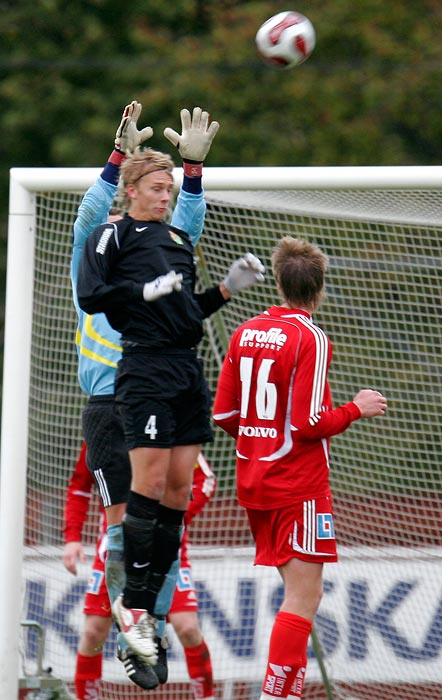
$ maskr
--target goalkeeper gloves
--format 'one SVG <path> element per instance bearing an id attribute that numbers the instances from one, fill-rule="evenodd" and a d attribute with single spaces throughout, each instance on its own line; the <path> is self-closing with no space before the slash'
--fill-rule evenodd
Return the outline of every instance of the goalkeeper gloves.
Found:
<path id="1" fill-rule="evenodd" d="M 151 302 L 156 300 L 163 296 L 167 295 L 174 291 L 181 291 L 183 278 L 182 274 L 178 274 L 173 270 L 165 275 L 159 276 L 151 282 L 145 283 L 143 289 L 143 297 L 146 302 Z"/>
<path id="2" fill-rule="evenodd" d="M 128 152 L 132 152 L 145 141 L 152 137 L 153 133 L 153 129 L 149 126 L 139 130 L 137 128 L 137 122 L 142 110 L 142 106 L 138 101 L 133 101 L 125 107 L 120 123 L 116 132 L 115 141 L 115 149 L 124 155 Z"/>
<path id="3" fill-rule="evenodd" d="M 180 135 L 175 131 L 168 127 L 164 129 L 164 135 L 172 144 L 178 148 L 180 154 L 184 161 L 192 161 L 195 163 L 202 163 L 205 159 L 210 149 L 213 140 L 219 128 L 219 123 L 216 121 L 212 121 L 209 126 L 209 113 L 203 110 L 199 107 L 195 107 L 191 116 L 189 110 L 183 108 L 180 113 L 182 129 L 182 134 Z"/>
<path id="4" fill-rule="evenodd" d="M 231 266 L 226 276 L 223 281 L 224 286 L 232 294 L 248 288 L 254 285 L 255 283 L 264 281 L 264 275 L 265 269 L 259 258 L 248 252 L 245 256 L 235 261 Z"/>

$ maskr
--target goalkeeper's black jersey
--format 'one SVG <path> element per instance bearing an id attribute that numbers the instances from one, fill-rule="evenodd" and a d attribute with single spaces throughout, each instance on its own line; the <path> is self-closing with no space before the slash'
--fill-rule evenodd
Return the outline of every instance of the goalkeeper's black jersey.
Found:
<path id="1" fill-rule="evenodd" d="M 196 346 L 201 339 L 203 331 L 203 319 L 219 309 L 225 302 L 217 285 L 200 294 L 195 293 L 196 272 L 193 246 L 188 234 L 163 222 L 136 221 L 127 215 L 123 220 L 98 226 L 86 241 L 79 269 L 77 289 L 80 307 L 88 313 L 105 312 L 110 325 L 122 334 L 122 340 L 136 342 L 152 348 L 170 347 L 189 348 Z M 145 302 L 143 298 L 143 285 L 172 270 L 183 275 L 183 286 L 180 292 L 175 291 L 152 302 Z"/>

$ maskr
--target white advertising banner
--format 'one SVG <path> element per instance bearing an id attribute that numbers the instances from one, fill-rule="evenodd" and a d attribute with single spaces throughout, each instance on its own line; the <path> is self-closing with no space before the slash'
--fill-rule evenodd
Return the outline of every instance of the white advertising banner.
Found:
<path id="1" fill-rule="evenodd" d="M 327 665 L 334 679 L 351 682 L 442 682 L 442 549 L 423 550 L 387 548 L 383 550 L 340 548 L 340 563 L 324 566 L 324 595 L 315 624 Z M 211 650 L 215 679 L 221 680 L 258 681 L 266 667 L 268 641 L 275 614 L 281 602 L 282 587 L 277 570 L 265 567 L 253 567 L 253 549 L 199 549 L 191 549 L 193 575 L 198 593 L 203 633 Z M 90 568 L 84 565 L 76 579 L 63 570 L 60 551 L 54 549 L 40 557 L 30 550 L 24 562 L 25 594 L 24 617 L 41 623 L 45 630 L 45 659 L 56 675 L 68 680 L 72 679 L 78 636 L 83 619 L 82 610 L 83 598 Z M 183 654 L 172 630 L 167 628 L 171 646 L 169 657 L 169 679 L 179 682 L 188 680 Z M 124 681 L 124 670 L 115 658 L 114 644 L 108 643 L 105 650 L 104 678 L 111 681 Z M 311 649 L 307 680 L 320 680 L 320 673 Z M 26 657 L 35 653 L 35 638 L 32 644 L 32 630 L 27 630 Z"/>

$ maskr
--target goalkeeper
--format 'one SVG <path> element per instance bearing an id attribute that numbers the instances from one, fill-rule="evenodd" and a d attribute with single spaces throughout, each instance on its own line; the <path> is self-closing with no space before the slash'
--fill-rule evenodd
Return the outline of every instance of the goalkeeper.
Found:
<path id="1" fill-rule="evenodd" d="M 80 205 L 74 228 L 71 274 L 74 302 L 78 315 L 78 327 L 76 337 L 78 357 L 78 376 L 81 389 L 90 397 L 82 415 L 83 429 L 88 449 L 87 456 L 88 465 L 94 476 L 106 514 L 108 550 L 106 561 L 106 585 L 111 602 L 116 599 L 124 584 L 122 522 L 130 485 L 130 465 L 120 420 L 114 409 L 114 386 L 117 364 L 121 356 L 120 334 L 111 327 L 102 313 L 90 317 L 79 308 L 76 291 L 79 263 L 85 242 L 92 231 L 101 222 L 121 219 L 121 214 L 111 208 L 116 194 L 120 166 L 127 153 L 152 136 L 151 126 L 138 131 L 137 122 L 143 106 L 134 100 L 124 110 L 115 138 L 115 146 L 102 173 L 86 193 Z M 130 649 L 120 633 L 117 653 L 129 678 L 143 689 L 152 689 L 167 676 L 167 661 L 165 648 L 159 643 L 160 657 L 154 669 Z M 197 239 L 201 234 L 205 213 L 205 202 L 200 178 L 184 178 L 173 215 L 180 224 L 184 223 Z M 100 654 L 88 655 L 78 654 L 76 677 L 88 691 L 80 691 L 89 694 L 101 675 Z M 178 560 L 172 566 L 155 611 L 162 619 L 158 627 L 159 639 L 164 635 L 165 616 L 170 606 L 178 570 Z M 79 700 L 84 696 L 78 691 Z"/>
<path id="2" fill-rule="evenodd" d="M 120 334 L 111 327 L 103 314 L 87 315 L 79 307 L 76 292 L 79 262 L 85 241 L 97 225 L 103 221 L 121 219 L 121 214 L 110 209 L 116 194 L 120 166 L 129 151 L 152 136 L 151 126 L 138 131 L 137 122 L 142 108 L 140 103 L 134 101 L 125 108 L 116 134 L 115 147 L 102 173 L 83 197 L 74 226 L 73 249 L 71 272 L 74 301 L 78 315 L 77 343 L 78 359 L 78 375 L 80 386 L 89 399 L 82 415 L 83 430 L 88 448 L 87 458 L 89 467 L 94 476 L 106 512 L 108 549 L 106 560 L 106 583 L 110 599 L 114 601 L 124 586 L 122 522 L 130 485 L 130 465 L 120 420 L 114 409 L 113 395 L 116 368 L 121 355 Z M 201 236 L 205 213 L 205 204 L 201 176 L 184 177 L 173 216 L 173 221 L 189 230 L 196 241 Z M 121 634 L 118 639 L 118 656 L 131 680 L 145 689 L 151 689 L 167 678 L 167 660 L 164 645 L 160 643 L 158 664 L 153 668 L 149 666 L 129 648 Z M 90 691 L 101 675 L 100 653 L 92 656 L 78 654 L 76 676 Z M 164 632 L 166 614 L 170 606 L 178 570 L 178 559 L 172 566 L 154 612 L 162 619 L 158 626 L 158 643 Z M 79 698 L 84 696 L 78 691 Z"/>
<path id="3" fill-rule="evenodd" d="M 195 278 L 194 245 L 199 238 L 185 232 L 185 224 L 167 225 L 164 221 L 173 191 L 173 162 L 170 157 L 156 151 L 137 148 L 121 164 L 121 176 L 128 212 L 122 221 L 98 227 L 87 240 L 79 268 L 77 291 L 80 306 L 84 312 L 92 314 L 103 312 L 114 329 L 122 335 L 123 354 L 116 379 L 116 400 L 122 413 L 126 442 L 130 452 L 132 479 L 123 528 L 126 583 L 123 593 L 113 604 L 114 615 L 129 645 L 151 664 L 155 664 L 158 652 L 156 616 L 157 597 L 170 566 L 177 558 L 184 516 L 190 493 L 193 466 L 202 443 L 211 439 L 209 393 L 195 347 L 201 338 L 203 319 L 226 303 L 232 293 L 240 291 L 263 279 L 263 265 L 251 253 L 233 263 L 223 282 L 199 295 L 194 293 Z M 209 124 L 208 114 L 195 107 L 192 114 L 182 109 L 182 134 L 166 128 L 165 134 L 178 148 L 184 160 L 184 180 L 201 187 L 202 165 L 218 128 L 216 121 Z"/>

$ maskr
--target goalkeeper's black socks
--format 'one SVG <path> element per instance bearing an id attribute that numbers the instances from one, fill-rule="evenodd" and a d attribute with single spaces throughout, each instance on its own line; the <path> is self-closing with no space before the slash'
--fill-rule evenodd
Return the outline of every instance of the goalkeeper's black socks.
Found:
<path id="1" fill-rule="evenodd" d="M 123 606 L 130 608 L 146 608 L 145 600 L 148 580 L 150 576 L 159 501 L 145 497 L 135 492 L 130 491 L 126 512 L 123 523 L 126 584 L 123 594 Z"/>

